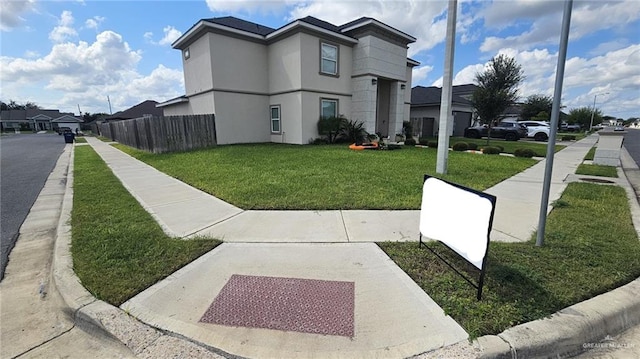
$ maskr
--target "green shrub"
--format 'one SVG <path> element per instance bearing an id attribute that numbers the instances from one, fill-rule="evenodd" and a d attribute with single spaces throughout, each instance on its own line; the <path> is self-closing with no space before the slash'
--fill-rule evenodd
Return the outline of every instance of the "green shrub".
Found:
<path id="1" fill-rule="evenodd" d="M 314 138 L 316 139 L 311 139 L 309 140 L 309 144 L 314 145 L 325 145 L 329 143 L 327 139 L 325 138 Z"/>
<path id="2" fill-rule="evenodd" d="M 452 147 L 453 150 L 456 151 L 466 151 L 468 148 L 468 144 L 465 142 L 456 142 Z"/>
<path id="3" fill-rule="evenodd" d="M 403 121 L 403 131 L 402 129 L 403 135 L 405 135 L 407 139 L 413 136 L 413 127 L 411 123 L 411 121 Z M 406 140 L 405 143 L 406 145 Z"/>
<path id="4" fill-rule="evenodd" d="M 347 120 L 345 118 L 339 132 L 339 137 L 346 140 L 346 142 L 351 143 L 361 143 L 365 142 L 369 135 L 366 131 L 364 126 L 364 122 L 352 120 Z"/>
<path id="5" fill-rule="evenodd" d="M 533 149 L 525 148 L 518 148 L 514 150 L 514 156 L 519 157 L 531 158 L 531 157 L 535 156 L 535 151 L 531 150 Z"/>
<path id="6" fill-rule="evenodd" d="M 467 143 L 468 149 L 469 150 L 476 150 L 478 149 L 478 145 L 476 143 L 470 142 L 472 143 Z"/>
<path id="7" fill-rule="evenodd" d="M 421 145 L 426 146 L 428 145 L 429 139 L 427 138 L 422 137 L 418 139 L 418 143 Z"/>
<path id="8" fill-rule="evenodd" d="M 438 142 L 436 141 L 428 141 L 427 144 L 428 147 L 431 148 L 437 148 L 438 146 Z"/>
<path id="9" fill-rule="evenodd" d="M 561 139 L 563 141 L 572 141 L 576 140 L 576 136 L 574 135 L 563 135 Z"/>
<path id="10" fill-rule="evenodd" d="M 501 153 L 501 152 L 500 148 L 492 146 L 487 146 L 482 149 L 482 152 L 485 154 L 491 154 L 489 155 L 497 154 Z"/>
<path id="11" fill-rule="evenodd" d="M 504 147 L 499 145 L 495 145 L 497 146 L 493 146 L 499 149 L 500 153 L 504 152 Z"/>
<path id="12" fill-rule="evenodd" d="M 326 137 L 329 143 L 335 143 L 341 132 L 347 120 L 343 117 L 330 117 L 326 118 L 321 116 L 317 125 L 319 134 Z"/>
<path id="13" fill-rule="evenodd" d="M 416 143 L 415 139 L 411 138 L 407 138 L 404 142 L 405 145 L 410 146 L 415 146 L 416 144 Z"/>

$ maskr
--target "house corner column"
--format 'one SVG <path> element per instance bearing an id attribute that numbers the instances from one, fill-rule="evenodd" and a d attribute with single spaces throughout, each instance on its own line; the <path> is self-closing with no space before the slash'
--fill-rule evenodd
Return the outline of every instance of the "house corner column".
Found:
<path id="1" fill-rule="evenodd" d="M 352 85 L 353 89 L 352 93 L 351 110 L 351 120 L 360 121 L 364 123 L 365 129 L 368 133 L 375 134 L 376 124 L 377 88 L 377 78 L 373 76 L 360 76 L 352 79 Z"/>
<path id="2" fill-rule="evenodd" d="M 390 98 L 389 131 L 391 135 L 402 133 L 403 123 L 405 119 L 405 111 L 404 100 L 406 88 L 402 90 L 402 87 L 404 84 L 398 81 L 394 81 L 391 86 L 390 93 Z"/>

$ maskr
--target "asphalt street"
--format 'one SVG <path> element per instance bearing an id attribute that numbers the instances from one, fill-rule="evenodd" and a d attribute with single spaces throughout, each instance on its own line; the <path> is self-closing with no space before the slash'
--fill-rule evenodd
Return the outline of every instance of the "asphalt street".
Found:
<path id="1" fill-rule="evenodd" d="M 636 163 L 640 166 L 640 129 L 626 129 L 627 133 L 625 135 L 623 145 L 627 150 L 630 154 Z"/>
<path id="2" fill-rule="evenodd" d="M 56 134 L 29 134 L 3 135 L 0 141 L 0 208 L 1 220 L 0 225 L 1 229 L 0 246 L 0 281 L 4 276 L 8 256 L 15 244 L 20 228 L 53 168 L 65 145 L 63 137 Z"/>

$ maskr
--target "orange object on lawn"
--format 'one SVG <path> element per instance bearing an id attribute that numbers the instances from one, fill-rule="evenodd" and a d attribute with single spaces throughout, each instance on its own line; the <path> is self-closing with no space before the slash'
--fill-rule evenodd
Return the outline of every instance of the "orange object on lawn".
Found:
<path id="1" fill-rule="evenodd" d="M 355 143 L 352 144 L 348 146 L 352 150 L 357 150 L 374 149 L 378 149 L 378 143 L 365 143 L 358 145 Z"/>

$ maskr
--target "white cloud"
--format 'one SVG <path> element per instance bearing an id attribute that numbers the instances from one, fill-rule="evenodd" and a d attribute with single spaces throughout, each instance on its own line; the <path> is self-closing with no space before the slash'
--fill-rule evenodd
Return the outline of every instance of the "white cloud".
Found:
<path id="1" fill-rule="evenodd" d="M 412 72 L 412 86 L 415 86 L 419 84 L 425 79 L 426 79 L 429 74 L 433 69 L 433 66 L 422 66 L 420 67 L 415 67 Z"/>
<path id="2" fill-rule="evenodd" d="M 157 42 L 153 40 L 153 32 L 145 32 L 143 36 L 146 41 L 154 45 L 170 45 L 182 35 L 182 32 L 178 30 L 172 26 L 167 26 L 163 28 L 164 35 L 161 40 Z"/>
<path id="3" fill-rule="evenodd" d="M 88 28 L 92 29 L 97 30 L 99 25 L 105 20 L 105 18 L 101 16 L 93 16 L 95 17 L 86 20 L 85 22 L 85 26 Z"/>
<path id="4" fill-rule="evenodd" d="M 10 31 L 14 28 L 20 26 L 25 20 L 21 15 L 25 13 L 33 10 L 35 6 L 35 0 L 25 0 L 21 1 L 7 0 L 0 0 L 0 6 L 2 10 L 0 12 L 0 31 Z"/>
<path id="5" fill-rule="evenodd" d="M 206 0 L 207 6 L 212 12 L 223 13 L 243 13 L 248 14 L 261 13 L 266 14 L 270 13 L 275 14 L 282 13 L 285 9 L 285 7 L 303 1 L 301 0 L 271 0 L 267 1 L 261 0 Z"/>
<path id="6" fill-rule="evenodd" d="M 182 70 L 168 68 L 160 64 L 148 75 L 141 74 L 136 70 L 141 57 L 141 52 L 132 50 L 119 34 L 112 31 L 104 31 L 96 36 L 95 40 L 92 44 L 81 41 L 77 43 L 68 42 L 54 45 L 49 53 L 43 57 L 29 59 L 0 56 L 0 80 L 3 84 L 3 92 L 15 94 L 14 98 L 20 98 L 25 88 L 45 88 L 47 92 L 41 92 L 36 103 L 57 107 L 63 110 L 73 110 L 79 103 L 85 112 L 106 112 L 106 95 L 110 95 L 113 103 L 120 108 L 126 108 L 148 99 L 163 101 L 184 93 Z"/>
<path id="7" fill-rule="evenodd" d="M 501 1 L 496 1 L 487 6 L 476 19 L 483 19 L 486 27 L 500 30 L 511 27 L 516 28 L 528 25 L 528 29 L 516 35 L 502 37 L 496 36 L 487 37 L 482 44 L 480 49 L 484 52 L 494 52 L 502 48 L 510 47 L 526 50 L 543 45 L 558 44 L 560 29 L 563 13 L 563 3 L 556 1 L 541 1 L 519 0 L 510 2 L 508 7 Z M 578 1 L 574 3 L 571 19 L 570 39 L 574 40 L 602 30 L 617 28 L 626 24 L 640 19 L 640 2 L 633 0 L 625 1 Z"/>
<path id="8" fill-rule="evenodd" d="M 164 36 L 159 42 L 160 45 L 170 45 L 182 35 L 182 32 L 176 29 L 172 26 L 167 26 L 163 29 L 164 35 Z"/>
<path id="9" fill-rule="evenodd" d="M 51 40 L 58 43 L 63 42 L 72 37 L 77 37 L 77 32 L 72 26 L 74 22 L 74 19 L 70 11 L 63 11 L 56 27 L 50 32 L 49 37 Z"/>

